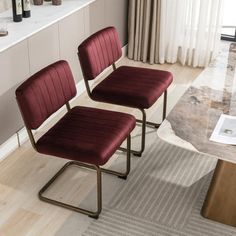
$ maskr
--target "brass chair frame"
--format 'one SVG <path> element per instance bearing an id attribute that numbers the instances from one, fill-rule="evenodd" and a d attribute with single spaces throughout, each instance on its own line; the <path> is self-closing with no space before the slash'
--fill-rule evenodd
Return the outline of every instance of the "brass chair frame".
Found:
<path id="1" fill-rule="evenodd" d="M 142 127 L 141 140 L 141 147 L 139 151 L 133 150 L 131 148 L 131 152 L 133 155 L 141 157 L 143 152 L 145 149 L 146 130 L 146 126 L 154 127 L 155 128 L 159 128 L 160 124 L 148 121 L 147 121 L 146 117 L 146 113 L 145 109 L 138 108 L 136 107 L 132 107 L 140 110 L 142 114 L 142 119 L 136 119 L 136 123 L 141 123 Z M 164 93 L 163 106 L 162 121 L 164 121 L 166 117 L 167 103 L 167 90 L 165 90 Z M 88 96 L 93 100 L 91 95 L 90 84 L 89 86 L 89 81 L 84 78 L 85 85 L 87 92 Z M 116 66 L 114 62 L 112 65 L 113 71 L 115 71 L 116 70 Z M 119 149 L 123 151 L 127 151 L 127 149 L 125 148 L 120 147 Z M 118 104 L 113 104 L 113 103 L 111 104 L 116 105 Z"/>
<path id="2" fill-rule="evenodd" d="M 127 179 L 127 177 L 130 171 L 131 161 L 130 155 L 131 153 L 131 138 L 130 133 L 127 138 L 127 152 L 126 169 L 124 173 L 119 172 L 112 170 L 99 167 L 101 166 L 86 163 L 78 161 L 70 161 L 65 164 L 46 184 L 42 187 L 38 194 L 39 199 L 46 202 L 78 212 L 82 213 L 96 219 L 98 219 L 100 212 L 101 214 L 102 206 L 102 178 L 101 174 L 102 172 L 115 175 L 116 176 L 123 179 Z M 59 201 L 46 197 L 43 195 L 54 182 L 65 172 L 68 167 L 72 166 L 73 165 L 86 168 L 95 170 L 97 175 L 97 210 L 95 211 L 91 211 Z M 29 129 L 26 127 L 29 137 L 31 143 L 34 149 L 37 151 L 36 147 L 36 143 L 31 129 Z M 69 101 L 66 105 L 68 112 L 70 109 Z"/>

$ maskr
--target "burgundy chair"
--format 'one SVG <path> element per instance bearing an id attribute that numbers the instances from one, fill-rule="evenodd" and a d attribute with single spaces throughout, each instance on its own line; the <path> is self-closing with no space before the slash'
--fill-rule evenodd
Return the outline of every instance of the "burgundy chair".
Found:
<path id="1" fill-rule="evenodd" d="M 69 102 L 76 94 L 76 88 L 72 74 L 67 61 L 59 61 L 43 69 L 31 77 L 16 89 L 16 98 L 32 145 L 37 152 L 71 160 L 65 164 L 45 186 L 39 191 L 39 198 L 44 201 L 86 214 L 94 218 L 98 218 L 102 208 L 101 172 L 109 173 L 125 179 L 129 173 L 130 169 L 130 132 L 135 128 L 135 118 L 131 115 L 118 112 L 106 111 L 104 110 L 79 106 L 70 108 Z M 54 181 L 71 165 L 74 165 L 96 170 L 97 176 L 97 211 L 91 211 L 48 198 L 42 195 Z M 126 171 L 122 173 L 112 170 L 101 168 L 110 158 L 115 152 L 127 137 L 127 156 Z M 51 128 L 36 141 L 34 138 L 32 131 L 40 127 L 45 120 L 64 105 L 66 105 L 67 113 Z"/>
<path id="2" fill-rule="evenodd" d="M 173 77 L 171 73 L 167 71 L 157 70 L 126 66 L 122 66 L 116 69 L 115 62 L 122 56 L 121 44 L 116 29 L 113 27 L 108 27 L 94 34 L 84 41 L 78 48 L 78 54 L 84 77 L 87 92 L 90 98 L 96 101 L 131 107 L 139 109 L 142 113 L 142 120 L 135 120 L 142 124 L 141 151 L 130 151 L 140 157 L 145 148 L 145 139 L 146 125 L 154 126 L 156 129 L 161 125 L 155 123 L 146 121 L 146 114 L 145 110 L 152 106 L 162 94 L 164 94 L 163 111 L 162 119 L 164 120 L 166 116 L 167 92 L 167 87 L 171 84 Z M 101 82 L 97 86 L 91 90 L 89 85 L 89 81 L 94 79 L 105 69 L 112 65 L 113 67 L 113 72 L 109 75 Z"/>

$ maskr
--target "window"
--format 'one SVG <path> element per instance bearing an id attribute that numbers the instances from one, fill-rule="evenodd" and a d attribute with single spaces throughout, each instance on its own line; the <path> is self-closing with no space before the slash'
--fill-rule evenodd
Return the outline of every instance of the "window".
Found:
<path id="1" fill-rule="evenodd" d="M 223 12 L 223 18 L 221 36 L 222 36 L 221 39 L 226 40 L 232 41 L 236 41 L 236 16 L 235 12 L 236 8 L 236 1 L 234 0 L 225 0 Z"/>

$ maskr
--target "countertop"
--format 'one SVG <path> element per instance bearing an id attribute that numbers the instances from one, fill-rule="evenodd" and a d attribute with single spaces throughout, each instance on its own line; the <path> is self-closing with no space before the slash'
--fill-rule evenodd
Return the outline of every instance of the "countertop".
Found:
<path id="1" fill-rule="evenodd" d="M 39 6 L 31 5 L 31 18 L 23 18 L 22 22 L 13 22 L 12 15 L 12 8 L 0 14 L 0 23 L 5 21 L 7 24 L 8 36 L 0 37 L 0 52 L 2 52 L 42 30 L 59 21 L 64 18 L 85 7 L 96 0 L 63 0 L 62 5 L 56 6 L 53 5 L 49 2 L 44 2 L 44 4 Z"/>

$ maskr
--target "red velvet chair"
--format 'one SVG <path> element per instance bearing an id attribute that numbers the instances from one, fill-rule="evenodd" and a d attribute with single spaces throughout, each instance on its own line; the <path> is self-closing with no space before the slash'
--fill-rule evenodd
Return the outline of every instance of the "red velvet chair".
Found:
<path id="1" fill-rule="evenodd" d="M 130 169 L 130 133 L 135 126 L 135 118 L 130 115 L 118 112 L 107 111 L 99 109 L 83 107 L 79 106 L 70 108 L 69 102 L 76 94 L 76 88 L 72 74 L 67 61 L 58 61 L 35 74 L 18 87 L 16 91 L 16 98 L 32 145 L 37 152 L 71 160 L 64 165 L 56 174 L 39 192 L 39 198 L 44 201 L 86 214 L 97 219 L 102 209 L 101 171 L 112 174 L 125 179 L 129 173 Z M 71 165 L 80 166 L 96 170 L 97 174 L 97 211 L 91 211 L 51 199 L 43 195 L 50 185 Z M 111 170 L 101 168 L 110 158 L 127 137 L 127 156 L 126 171 L 122 173 Z M 68 112 L 51 128 L 36 141 L 33 135 L 32 130 L 39 128 L 43 122 L 55 112 L 65 104 Z"/>
<path id="2" fill-rule="evenodd" d="M 96 101 L 131 107 L 139 109 L 142 113 L 142 120 L 135 120 L 138 122 L 142 123 L 142 132 L 141 151 L 130 151 L 140 157 L 145 148 L 145 140 L 146 124 L 158 128 L 160 124 L 158 124 L 146 121 L 146 115 L 145 110 L 152 106 L 162 94 L 164 94 L 163 111 L 163 121 L 166 116 L 167 92 L 167 87 L 171 84 L 173 77 L 171 73 L 167 71 L 149 69 L 136 67 L 122 66 L 116 69 L 115 62 L 122 56 L 121 44 L 116 29 L 113 27 L 108 27 L 94 34 L 84 41 L 78 48 L 78 54 L 84 77 L 87 92 L 90 98 Z M 105 69 L 112 65 L 113 67 L 113 72 L 108 76 L 94 88 L 91 90 L 89 85 L 89 81 L 94 79 Z"/>

